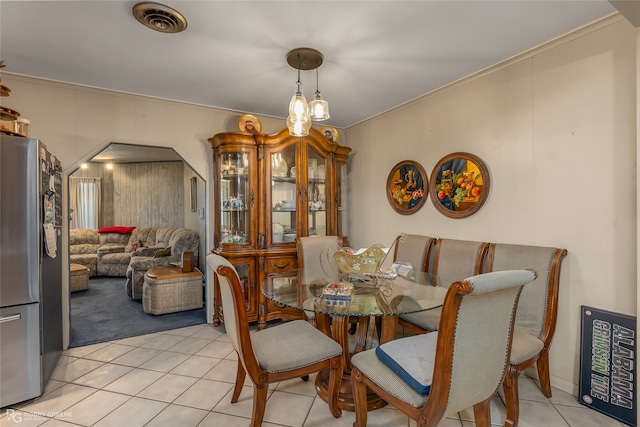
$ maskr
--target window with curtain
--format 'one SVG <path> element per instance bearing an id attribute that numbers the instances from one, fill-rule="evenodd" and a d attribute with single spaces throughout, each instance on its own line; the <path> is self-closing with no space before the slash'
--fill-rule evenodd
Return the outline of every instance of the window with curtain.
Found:
<path id="1" fill-rule="evenodd" d="M 71 229 L 97 229 L 99 222 L 99 216 L 101 201 L 101 183 L 100 178 L 74 177 L 70 177 L 70 208 L 72 209 L 71 218 Z"/>

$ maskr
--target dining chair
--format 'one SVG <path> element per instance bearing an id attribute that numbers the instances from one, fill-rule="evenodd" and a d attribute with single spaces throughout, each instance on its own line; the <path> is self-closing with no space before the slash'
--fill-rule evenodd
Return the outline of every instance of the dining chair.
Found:
<path id="1" fill-rule="evenodd" d="M 482 273 L 483 262 L 489 243 L 485 242 L 440 238 L 435 241 L 432 268 L 429 272 L 446 280 L 452 282 Z M 431 332 L 437 330 L 440 321 L 441 309 L 435 309 L 422 312 L 399 316 L 398 323 L 403 326 L 418 333 Z"/>
<path id="2" fill-rule="evenodd" d="M 496 243 L 492 243 L 489 247 L 487 257 L 487 270 L 492 271 L 508 270 L 516 268 L 532 268 L 540 273 L 537 279 L 523 290 L 518 306 L 513 339 L 512 352 L 503 385 L 506 404 L 505 427 L 514 427 L 518 425 L 519 415 L 519 403 L 518 380 L 520 374 L 530 366 L 536 365 L 541 390 L 545 397 L 550 398 L 552 394 L 549 365 L 549 353 L 556 326 L 561 265 L 568 252 L 564 249 L 558 248 Z"/>
<path id="3" fill-rule="evenodd" d="M 342 349 L 338 343 L 321 332 L 305 320 L 295 320 L 254 332 L 250 332 L 239 276 L 233 265 L 221 256 L 212 253 L 207 256 L 207 264 L 214 272 L 219 284 L 225 323 L 226 332 L 238 356 L 237 373 L 231 402 L 236 403 L 240 395 L 247 373 L 253 384 L 253 407 L 250 427 L 258 427 L 262 425 L 267 401 L 268 384 L 304 376 L 323 370 L 329 370 L 329 380 L 328 403 L 331 414 L 336 418 L 340 417 L 342 412 L 338 405 L 338 395 L 341 383 L 343 368 L 341 359 Z"/>
<path id="4" fill-rule="evenodd" d="M 517 305 L 523 286 L 535 279 L 536 273 L 531 270 L 513 270 L 480 274 L 451 284 L 446 295 L 438 331 L 394 340 L 353 356 L 351 360 L 353 367 L 351 377 L 353 382 L 356 420 L 353 427 L 365 427 L 367 422 L 367 409 L 366 404 L 367 388 L 416 421 L 420 427 L 437 426 L 441 419 L 473 406 L 476 426 L 487 427 L 491 426 L 490 413 L 490 402 L 503 380 L 510 353 Z"/>
<path id="5" fill-rule="evenodd" d="M 406 234 L 406 237 L 398 239 L 393 256 L 393 261 L 398 262 L 411 263 L 412 267 L 417 271 L 428 271 L 430 251 L 435 239 L 429 236 L 412 234 Z"/>
<path id="6" fill-rule="evenodd" d="M 333 252 L 340 249 L 340 238 L 337 236 L 310 236 L 306 237 L 298 237 L 296 241 L 298 264 L 298 268 L 304 268 L 304 278 L 306 284 L 316 280 L 330 281 L 339 279 L 340 272 L 333 258 Z"/>

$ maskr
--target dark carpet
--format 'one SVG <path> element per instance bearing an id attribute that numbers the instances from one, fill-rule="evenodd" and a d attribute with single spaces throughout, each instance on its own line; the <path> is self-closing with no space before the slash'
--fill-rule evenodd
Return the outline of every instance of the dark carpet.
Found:
<path id="1" fill-rule="evenodd" d="M 184 327 L 206 323 L 206 312 L 205 308 L 161 315 L 149 315 L 144 312 L 141 301 L 135 301 L 128 297 L 125 288 L 126 278 L 101 277 L 89 279 L 89 290 L 71 293 L 71 324 L 70 347 L 76 347 Z"/>

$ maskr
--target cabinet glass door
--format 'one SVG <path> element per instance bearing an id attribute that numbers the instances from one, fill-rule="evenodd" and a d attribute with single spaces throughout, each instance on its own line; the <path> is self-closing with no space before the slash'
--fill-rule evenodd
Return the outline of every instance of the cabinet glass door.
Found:
<path id="1" fill-rule="evenodd" d="M 295 242 L 297 234 L 297 212 L 298 208 L 297 191 L 297 178 L 298 172 L 296 164 L 297 154 L 296 149 L 297 145 L 291 144 L 280 151 L 270 153 L 270 168 L 271 174 L 270 178 L 271 202 L 271 243 L 275 244 Z"/>
<path id="2" fill-rule="evenodd" d="M 220 181 L 221 219 L 221 229 L 220 242 L 224 244 L 245 244 L 250 243 L 250 203 L 248 203 L 250 171 L 251 167 L 249 153 L 244 152 L 233 152 L 229 153 L 222 153 L 220 157 Z"/>
<path id="3" fill-rule="evenodd" d="M 321 236 L 326 236 L 327 232 L 327 214 L 326 195 L 327 191 L 325 177 L 325 170 L 326 172 L 325 159 L 311 147 L 309 147 L 308 152 L 307 166 L 308 210 L 308 228 L 307 235 L 312 236 L 316 235 Z"/>
<path id="4" fill-rule="evenodd" d="M 338 226 L 337 233 L 339 236 L 348 237 L 348 231 L 347 226 L 348 222 L 347 213 L 348 213 L 347 208 L 347 166 L 345 163 L 337 163 L 337 212 Z"/>

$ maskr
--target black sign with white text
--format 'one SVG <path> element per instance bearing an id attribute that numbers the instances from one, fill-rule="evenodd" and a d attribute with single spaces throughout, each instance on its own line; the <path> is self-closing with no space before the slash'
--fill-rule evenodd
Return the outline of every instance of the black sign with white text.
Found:
<path id="1" fill-rule="evenodd" d="M 602 310 L 590 307 L 581 306 L 581 354 L 580 363 L 579 402 L 588 407 L 611 417 L 630 426 L 637 427 L 636 395 L 635 382 L 636 374 L 635 359 L 636 349 L 636 317 Z"/>

